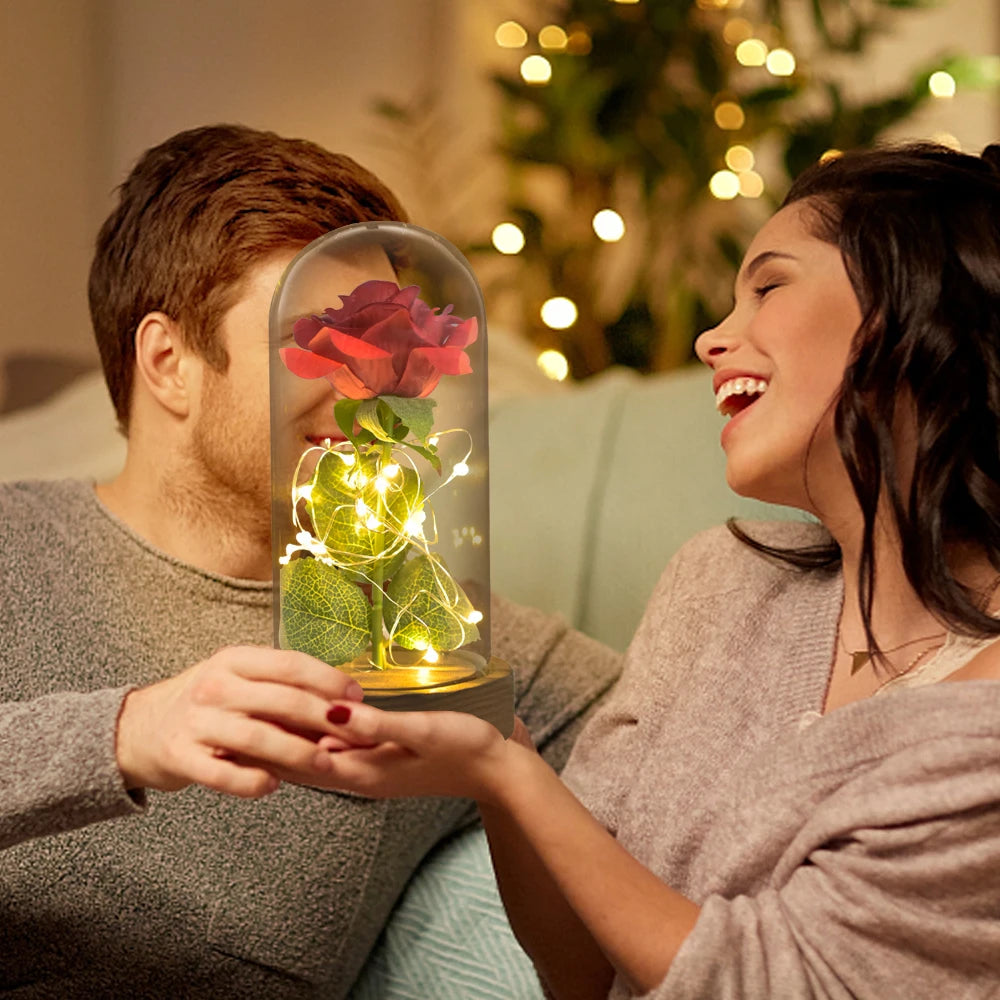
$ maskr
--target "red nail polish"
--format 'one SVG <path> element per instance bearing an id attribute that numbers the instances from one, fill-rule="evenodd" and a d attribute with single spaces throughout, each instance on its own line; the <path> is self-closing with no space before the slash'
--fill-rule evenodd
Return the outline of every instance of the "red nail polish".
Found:
<path id="1" fill-rule="evenodd" d="M 349 721 L 351 714 L 351 708 L 341 705 L 334 705 L 327 711 L 327 718 L 330 723 L 335 724 L 343 724 Z"/>

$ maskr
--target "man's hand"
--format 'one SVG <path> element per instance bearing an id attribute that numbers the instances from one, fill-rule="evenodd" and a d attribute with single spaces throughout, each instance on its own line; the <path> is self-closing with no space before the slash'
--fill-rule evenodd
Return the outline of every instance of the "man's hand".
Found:
<path id="1" fill-rule="evenodd" d="M 244 646 L 225 648 L 176 676 L 127 694 L 118 721 L 116 757 L 127 788 L 180 789 L 194 782 L 239 797 L 260 797 L 277 789 L 281 777 L 292 776 L 303 783 L 314 782 L 330 773 L 330 757 L 315 743 L 321 736 L 338 731 L 326 718 L 331 701 L 359 702 L 363 693 L 357 682 L 317 659 L 296 651 Z"/>

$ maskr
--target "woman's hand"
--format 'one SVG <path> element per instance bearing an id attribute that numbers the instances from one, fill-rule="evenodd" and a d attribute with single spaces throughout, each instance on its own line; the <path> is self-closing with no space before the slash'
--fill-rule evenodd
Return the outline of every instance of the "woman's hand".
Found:
<path id="1" fill-rule="evenodd" d="M 416 712 L 387 712 L 362 704 L 339 704 L 332 707 L 329 717 L 336 722 L 334 736 L 320 738 L 319 747 L 330 751 L 332 771 L 322 781 L 323 785 L 379 798 L 422 795 L 464 797 L 490 802 L 498 797 L 505 777 L 511 748 L 494 725 L 467 713 L 440 711 Z M 531 747 L 526 728 L 520 723 L 517 742 Z"/>
<path id="2" fill-rule="evenodd" d="M 174 677 L 127 694 L 119 717 L 116 748 L 118 763 L 127 788 L 180 789 L 194 782 L 236 796 L 259 797 L 275 790 L 282 778 L 314 783 L 330 773 L 330 754 L 317 748 L 317 739 L 338 729 L 326 719 L 331 701 L 350 703 L 362 697 L 360 685 L 331 666 L 298 651 L 249 647 L 227 647 Z"/>

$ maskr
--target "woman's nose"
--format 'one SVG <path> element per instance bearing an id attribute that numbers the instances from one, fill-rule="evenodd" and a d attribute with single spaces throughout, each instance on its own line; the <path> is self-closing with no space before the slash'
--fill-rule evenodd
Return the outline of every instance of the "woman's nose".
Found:
<path id="1" fill-rule="evenodd" d="M 699 360 L 711 367 L 715 365 L 718 359 L 732 348 L 731 339 L 726 332 L 727 321 L 723 320 L 720 324 L 703 332 L 696 338 L 695 349 Z"/>

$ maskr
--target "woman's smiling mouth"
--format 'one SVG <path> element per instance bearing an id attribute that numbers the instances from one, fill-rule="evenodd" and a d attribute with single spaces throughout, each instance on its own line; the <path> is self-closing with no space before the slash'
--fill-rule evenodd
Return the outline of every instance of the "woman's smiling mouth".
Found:
<path id="1" fill-rule="evenodd" d="M 725 416 L 730 417 L 744 410 L 754 402 L 766 391 L 768 384 L 764 379 L 748 376 L 739 376 L 723 380 L 716 390 L 716 409 Z"/>

